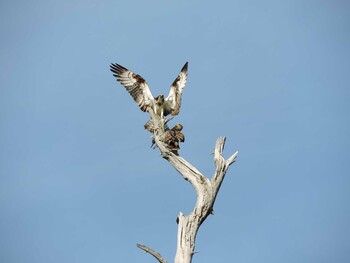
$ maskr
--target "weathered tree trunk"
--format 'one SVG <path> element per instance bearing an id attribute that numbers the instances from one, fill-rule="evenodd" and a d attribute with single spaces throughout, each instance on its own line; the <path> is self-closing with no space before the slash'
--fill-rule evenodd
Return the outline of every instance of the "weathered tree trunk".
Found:
<path id="1" fill-rule="evenodd" d="M 161 156 L 169 162 L 182 176 L 186 181 L 190 182 L 196 191 L 197 195 L 197 199 L 196 204 L 192 212 L 186 216 L 181 212 L 179 214 L 177 220 L 178 224 L 177 249 L 174 263 L 190 263 L 194 254 L 196 234 L 201 224 L 202 224 L 209 214 L 213 213 L 213 208 L 215 200 L 228 168 L 236 159 L 238 152 L 236 152 L 226 160 L 224 158 L 222 154 L 225 142 L 225 138 L 220 136 L 217 140 L 214 151 L 214 162 L 216 169 L 214 174 L 211 179 L 209 179 L 203 175 L 193 166 L 175 152 L 168 149 L 167 145 L 163 141 L 165 131 L 164 124 L 164 119 L 162 119 L 151 110 L 149 111 L 154 131 L 154 142 L 161 152 Z M 166 263 L 166 260 L 163 259 L 160 254 L 147 247 L 147 246 L 138 244 L 139 248 L 144 250 L 152 255 L 161 263 Z"/>

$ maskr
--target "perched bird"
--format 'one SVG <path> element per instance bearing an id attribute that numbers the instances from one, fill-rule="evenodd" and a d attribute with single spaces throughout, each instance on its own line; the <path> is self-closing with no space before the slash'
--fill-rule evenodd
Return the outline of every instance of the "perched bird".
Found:
<path id="1" fill-rule="evenodd" d="M 126 89 L 133 98 L 138 105 L 142 111 L 147 112 L 151 109 L 158 115 L 162 118 L 170 114 L 174 116 L 178 115 L 181 106 L 181 102 L 182 92 L 187 80 L 187 76 L 188 62 L 186 62 L 177 77 L 171 85 L 169 94 L 166 98 L 161 94 L 156 97 L 153 96 L 147 83 L 145 79 L 122 66 L 118 64 L 111 64 L 110 69 L 113 73 L 113 75 Z"/>
<path id="2" fill-rule="evenodd" d="M 182 132 L 183 126 L 179 123 L 172 128 L 173 129 L 167 130 L 164 134 L 164 138 L 163 140 L 169 150 L 176 151 L 177 151 L 180 149 L 179 142 L 184 142 L 185 140 L 184 134 Z"/>

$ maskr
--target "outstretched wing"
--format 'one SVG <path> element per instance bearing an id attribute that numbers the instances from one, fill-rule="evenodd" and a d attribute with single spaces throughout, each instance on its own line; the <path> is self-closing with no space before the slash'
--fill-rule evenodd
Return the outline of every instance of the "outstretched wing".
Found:
<path id="1" fill-rule="evenodd" d="M 118 64 L 113 64 L 113 62 L 110 66 L 110 70 L 113 72 L 113 76 L 117 78 L 117 79 L 126 89 L 133 98 L 143 112 L 148 111 L 148 108 L 153 105 L 154 98 L 151 92 L 147 83 L 141 76 L 136 74 L 129 70 Z"/>
<path id="2" fill-rule="evenodd" d="M 181 105 L 181 100 L 183 88 L 184 88 L 187 80 L 187 76 L 188 62 L 186 62 L 179 74 L 175 80 L 172 84 L 170 88 L 170 91 L 168 96 L 165 100 L 166 102 L 164 115 L 166 116 L 166 115 L 170 114 L 174 116 L 178 115 Z"/>

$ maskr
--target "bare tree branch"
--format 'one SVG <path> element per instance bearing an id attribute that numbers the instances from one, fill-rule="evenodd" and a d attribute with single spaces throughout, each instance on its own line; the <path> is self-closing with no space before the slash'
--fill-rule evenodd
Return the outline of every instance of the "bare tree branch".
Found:
<path id="1" fill-rule="evenodd" d="M 186 216 L 180 212 L 177 219 L 178 226 L 177 249 L 175 259 L 175 263 L 190 263 L 194 254 L 195 242 L 196 235 L 200 226 L 204 221 L 208 215 L 213 213 L 213 208 L 216 197 L 229 167 L 235 160 L 239 152 L 236 152 L 226 160 L 223 158 L 223 152 L 225 141 L 225 137 L 218 137 L 214 150 L 214 162 L 216 169 L 211 180 L 206 177 L 176 152 L 171 151 L 164 142 L 165 124 L 164 118 L 163 120 L 150 109 L 151 122 L 150 126 L 152 127 L 154 144 L 159 148 L 162 157 L 168 161 L 181 175 L 186 181 L 190 182 L 196 191 L 197 195 L 197 199 L 196 204 L 192 212 Z M 149 249 L 148 248 L 147 252 L 152 254 Z M 160 261 L 159 257 L 154 256 Z M 156 254 L 160 256 L 159 254 L 154 252 Z"/>
<path id="2" fill-rule="evenodd" d="M 139 244 L 137 244 L 137 247 L 145 251 L 150 254 L 154 257 L 161 263 L 166 263 L 168 262 L 164 259 L 163 259 L 161 255 L 145 245 Z"/>

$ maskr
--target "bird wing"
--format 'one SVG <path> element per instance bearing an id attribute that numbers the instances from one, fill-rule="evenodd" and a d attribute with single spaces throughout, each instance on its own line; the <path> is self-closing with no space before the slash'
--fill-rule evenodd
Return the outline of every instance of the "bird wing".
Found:
<path id="1" fill-rule="evenodd" d="M 178 115 L 178 114 L 180 110 L 182 93 L 183 89 L 185 86 L 187 80 L 187 76 L 188 62 L 186 62 L 175 80 L 172 84 L 170 88 L 170 91 L 168 96 L 165 100 L 167 104 L 166 110 L 169 111 L 164 113 L 164 115 L 171 114 L 174 116 Z"/>
<path id="2" fill-rule="evenodd" d="M 153 105 L 154 98 L 145 79 L 122 66 L 118 64 L 113 64 L 113 62 L 110 66 L 110 70 L 113 72 L 113 76 L 122 84 L 133 98 L 143 112 L 148 111 L 149 106 Z"/>

